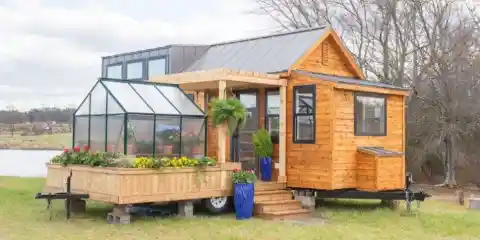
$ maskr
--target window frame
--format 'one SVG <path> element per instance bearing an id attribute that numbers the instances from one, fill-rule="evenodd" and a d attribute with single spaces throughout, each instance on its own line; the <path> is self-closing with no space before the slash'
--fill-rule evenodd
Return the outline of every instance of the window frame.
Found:
<path id="1" fill-rule="evenodd" d="M 310 84 L 308 85 L 298 85 L 293 87 L 293 122 L 293 143 L 302 144 L 315 144 L 316 142 L 316 84 Z M 297 137 L 297 117 L 299 117 L 300 116 L 312 116 L 313 118 L 313 139 L 309 140 L 298 140 Z M 312 113 L 297 113 L 296 110 L 296 99 L 297 93 L 296 95 L 297 90 L 301 90 L 299 89 L 308 89 L 312 90 L 312 99 L 313 97 L 312 106 Z"/>
<path id="2" fill-rule="evenodd" d="M 146 59 L 145 60 L 145 79 L 150 80 L 149 71 L 150 65 L 149 67 L 149 62 L 152 61 L 164 59 L 165 63 L 165 70 L 164 68 L 165 75 L 168 75 L 169 73 L 169 68 L 168 55 L 164 55 L 160 56 L 150 57 Z"/>
<path id="3" fill-rule="evenodd" d="M 354 95 L 354 100 L 353 98 L 354 104 L 354 135 L 357 136 L 386 136 L 387 134 L 387 95 L 375 93 L 361 92 L 354 92 L 353 97 Z M 357 114 L 358 114 L 356 110 L 358 108 L 358 104 L 356 100 L 357 96 L 366 97 L 380 98 L 383 99 L 384 103 L 384 109 L 383 114 L 382 112 L 384 118 L 383 129 L 384 129 L 383 133 L 375 133 L 361 132 L 357 127 Z"/>
<path id="4" fill-rule="evenodd" d="M 280 96 L 280 88 L 266 88 L 264 92 L 265 96 L 264 107 L 264 124 L 265 128 L 269 133 L 268 125 L 268 121 L 270 117 L 278 117 L 280 120 L 280 114 L 268 114 L 268 92 L 278 92 Z M 273 137 L 275 136 L 271 136 L 272 143 L 275 144 L 279 144 L 279 136 Z"/>
<path id="5" fill-rule="evenodd" d="M 116 62 L 118 63 L 108 64 L 106 65 L 105 70 L 105 78 L 112 79 L 116 79 L 123 80 L 124 78 L 124 70 L 125 66 L 124 66 L 123 62 Z M 122 67 L 120 69 L 120 78 L 112 78 L 109 76 L 108 75 L 108 68 L 111 67 L 115 67 L 113 66 L 118 66 Z"/>
<path id="6" fill-rule="evenodd" d="M 144 80 L 145 78 L 145 59 L 138 59 L 134 60 L 130 60 L 125 62 L 124 79 L 125 80 L 129 80 L 133 81 Z M 141 63 L 142 65 L 142 70 L 141 68 L 142 76 L 139 78 L 133 78 L 129 79 L 128 76 L 128 65 L 135 63 Z"/>

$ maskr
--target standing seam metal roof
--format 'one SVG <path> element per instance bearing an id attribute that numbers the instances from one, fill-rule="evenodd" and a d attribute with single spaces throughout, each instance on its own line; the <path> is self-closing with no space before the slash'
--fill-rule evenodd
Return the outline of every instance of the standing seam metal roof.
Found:
<path id="1" fill-rule="evenodd" d="M 392 89 L 399 90 L 403 90 L 405 91 L 410 89 L 399 87 L 397 86 L 384 83 L 371 81 L 367 80 L 360 80 L 362 79 L 344 77 L 329 75 L 319 73 L 315 73 L 302 70 L 294 70 L 294 72 L 295 72 L 323 80 L 342 83 L 348 84 L 352 84 L 375 87 Z"/>
<path id="2" fill-rule="evenodd" d="M 234 41 L 215 44 L 210 46 L 202 56 L 190 66 L 185 69 L 185 72 L 196 71 L 202 71 L 220 68 L 224 68 L 247 71 L 266 73 L 273 73 L 287 70 L 317 42 L 319 38 L 327 32 L 328 28 L 324 26 L 321 27 L 266 36 Z"/>

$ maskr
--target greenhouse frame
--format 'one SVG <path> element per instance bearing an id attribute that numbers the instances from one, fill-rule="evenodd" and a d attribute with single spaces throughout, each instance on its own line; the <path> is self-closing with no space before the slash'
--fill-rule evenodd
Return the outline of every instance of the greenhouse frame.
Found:
<path id="1" fill-rule="evenodd" d="M 99 78 L 88 94 L 74 113 L 73 124 L 73 146 L 88 146 L 91 151 L 119 152 L 126 155 L 164 157 L 177 157 L 181 156 L 194 157 L 200 157 L 205 155 L 206 151 L 207 118 L 204 112 L 175 84 L 166 84 L 149 82 Z"/>

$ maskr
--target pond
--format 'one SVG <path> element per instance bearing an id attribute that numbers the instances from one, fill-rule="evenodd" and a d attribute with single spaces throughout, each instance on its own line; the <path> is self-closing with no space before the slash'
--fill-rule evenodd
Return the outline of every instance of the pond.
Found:
<path id="1" fill-rule="evenodd" d="M 45 164 L 55 155 L 61 153 L 61 151 L 43 150 L 0 150 L 0 176 L 7 176 L 30 177 L 45 177 L 47 173 L 47 169 Z"/>

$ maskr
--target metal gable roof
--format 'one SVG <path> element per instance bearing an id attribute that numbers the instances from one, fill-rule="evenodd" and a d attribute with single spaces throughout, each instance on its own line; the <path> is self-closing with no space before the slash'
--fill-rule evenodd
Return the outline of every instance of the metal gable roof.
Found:
<path id="1" fill-rule="evenodd" d="M 345 77 L 336 76 L 310 72 L 301 70 L 295 70 L 294 72 L 307 75 L 318 79 L 348 84 L 353 84 L 365 86 L 370 86 L 375 87 L 392 89 L 399 90 L 409 90 L 406 88 L 404 88 L 384 83 L 371 81 Z"/>
<path id="2" fill-rule="evenodd" d="M 228 42 L 211 45 L 203 55 L 189 67 L 184 70 L 185 72 L 196 71 L 202 71 L 220 68 L 226 68 L 238 70 L 266 73 L 273 73 L 287 70 L 292 65 L 318 41 L 318 39 L 328 31 L 328 27 L 318 27 L 309 29 L 266 36 Z"/>

